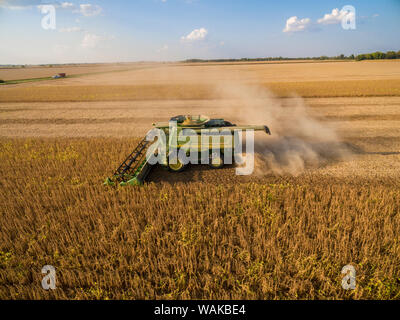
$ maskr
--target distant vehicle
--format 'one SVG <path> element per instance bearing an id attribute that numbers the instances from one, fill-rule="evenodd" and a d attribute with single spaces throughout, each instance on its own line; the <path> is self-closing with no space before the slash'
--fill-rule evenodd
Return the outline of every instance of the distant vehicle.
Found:
<path id="1" fill-rule="evenodd" d="M 52 77 L 53 79 L 66 78 L 66 73 L 60 73 L 56 75 L 55 75 Z"/>

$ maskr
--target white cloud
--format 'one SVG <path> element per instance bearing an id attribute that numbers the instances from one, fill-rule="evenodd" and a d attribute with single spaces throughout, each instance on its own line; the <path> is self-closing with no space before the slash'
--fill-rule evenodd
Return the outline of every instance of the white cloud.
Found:
<path id="1" fill-rule="evenodd" d="M 96 48 L 99 43 L 101 40 L 101 36 L 99 36 L 95 34 L 90 33 L 86 33 L 82 41 L 81 46 L 84 48 L 91 49 Z"/>
<path id="2" fill-rule="evenodd" d="M 62 8 L 66 9 L 73 8 L 75 5 L 73 3 L 67 2 L 62 2 L 61 5 Z"/>
<path id="3" fill-rule="evenodd" d="M 29 6 L 0 6 L 1 7 L 11 10 L 23 10 L 30 9 L 33 7 Z"/>
<path id="4" fill-rule="evenodd" d="M 11 10 L 22 10 L 31 9 L 35 7 L 39 8 L 40 9 L 45 5 L 52 5 L 57 8 L 69 9 L 75 7 L 74 3 L 68 2 L 57 2 L 41 3 L 43 1 L 37 0 L 0 0 L 0 8 L 3 8 Z"/>
<path id="5" fill-rule="evenodd" d="M 103 9 L 99 6 L 98 5 L 86 4 L 80 4 L 79 9 L 78 11 L 75 11 L 87 17 L 92 16 L 96 16 L 102 13 Z"/>
<path id="6" fill-rule="evenodd" d="M 311 22 L 309 18 L 300 19 L 299 20 L 297 16 L 292 16 L 294 17 L 290 17 L 286 22 L 286 25 L 284 29 L 283 28 L 283 32 L 295 32 L 304 31 L 309 27 Z"/>
<path id="7" fill-rule="evenodd" d="M 83 30 L 79 27 L 71 27 L 67 28 L 63 28 L 58 31 L 65 33 L 78 32 L 82 31 Z"/>
<path id="8" fill-rule="evenodd" d="M 337 24 L 341 23 L 344 19 L 349 19 L 349 20 L 354 18 L 354 12 L 342 10 L 340 10 L 336 8 L 337 9 L 333 9 L 331 13 L 327 14 L 325 14 L 323 18 L 316 20 L 320 24 L 328 25 L 326 24 Z"/>
<path id="9" fill-rule="evenodd" d="M 201 29 L 196 29 L 194 30 L 186 36 L 182 36 L 181 39 L 183 41 L 193 41 L 202 40 L 207 36 L 208 32 L 205 28 L 199 28 Z"/>
<path id="10" fill-rule="evenodd" d="M 35 5 L 35 1 L 27 0 L 0 0 L 0 8 L 2 8 L 12 10 L 20 10 L 31 9 Z"/>
<path id="11" fill-rule="evenodd" d="M 23 10 L 30 9 L 33 7 L 31 6 L 4 6 L 4 8 L 11 10 Z"/>

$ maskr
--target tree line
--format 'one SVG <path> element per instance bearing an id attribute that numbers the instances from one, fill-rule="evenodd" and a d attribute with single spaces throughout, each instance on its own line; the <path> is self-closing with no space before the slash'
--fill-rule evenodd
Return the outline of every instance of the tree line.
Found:
<path id="1" fill-rule="evenodd" d="M 384 52 L 376 51 L 378 52 L 363 54 L 357 55 L 356 60 L 358 61 L 365 60 L 369 60 L 388 59 L 400 59 L 400 51 L 397 52 L 393 51 L 389 51 L 385 53 Z"/>
<path id="2" fill-rule="evenodd" d="M 303 60 L 355 60 L 359 61 L 364 60 L 390 59 L 400 59 L 400 51 L 397 52 L 393 51 L 384 52 L 376 51 L 378 52 L 355 55 L 353 54 L 347 56 L 343 54 L 336 56 L 303 57 L 296 58 L 282 57 L 276 57 L 254 58 L 228 59 L 188 59 L 182 62 L 190 63 L 201 62 L 245 62 L 270 61 Z"/>

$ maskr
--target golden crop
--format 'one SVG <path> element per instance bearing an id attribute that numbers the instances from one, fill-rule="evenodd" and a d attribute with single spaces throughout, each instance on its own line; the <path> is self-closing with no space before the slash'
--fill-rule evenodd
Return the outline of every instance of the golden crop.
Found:
<path id="1" fill-rule="evenodd" d="M 359 178 L 352 180 L 313 176 L 298 178 L 278 178 L 271 176 L 262 180 L 255 178 L 226 182 L 234 174 L 231 169 L 220 171 L 205 171 L 211 179 L 191 182 L 183 177 L 181 182 L 171 183 L 166 180 L 136 188 L 110 188 L 102 186 L 104 175 L 113 171 L 125 154 L 137 141 L 133 139 L 3 139 L 0 145 L 1 203 L 0 216 L 0 299 L 47 299 L 51 298 L 92 299 L 320 299 L 395 299 L 400 297 L 400 269 L 397 262 L 400 255 L 400 187 L 397 181 L 385 178 L 375 181 Z M 341 286 L 341 267 L 351 263 L 357 270 L 357 287 L 355 291 L 344 291 Z M 56 266 L 57 290 L 46 292 L 41 287 L 41 268 L 48 264 Z"/>

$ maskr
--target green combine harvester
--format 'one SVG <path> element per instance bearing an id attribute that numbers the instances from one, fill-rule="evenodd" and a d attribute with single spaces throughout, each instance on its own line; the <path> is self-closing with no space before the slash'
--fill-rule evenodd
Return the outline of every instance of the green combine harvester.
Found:
<path id="1" fill-rule="evenodd" d="M 229 149 L 233 150 L 233 136 L 235 131 L 248 130 L 263 131 L 271 136 L 271 133 L 268 127 L 263 125 L 259 126 L 253 125 L 238 126 L 222 119 L 211 119 L 205 116 L 187 116 L 179 115 L 169 120 L 177 123 L 177 136 L 184 129 L 191 129 L 191 132 L 195 132 L 199 137 L 203 129 L 208 129 L 215 134 L 220 136 L 219 153 L 214 152 L 216 147 L 209 140 L 205 142 L 200 138 L 197 145 L 190 145 L 190 152 L 206 153 L 210 157 L 209 166 L 216 169 L 224 167 L 224 160 L 223 151 Z M 115 172 L 112 178 L 107 178 L 104 184 L 114 186 L 118 184 L 122 186 L 133 185 L 142 185 L 152 168 L 146 156 L 148 150 L 152 142 L 144 138 L 118 168 Z M 166 161 L 162 166 L 175 173 L 183 171 L 186 165 L 176 157 L 175 161 L 168 162 L 169 156 Z M 153 124 L 154 127 L 163 131 L 166 137 L 166 141 L 168 141 L 170 132 L 170 122 L 166 123 L 157 123 Z M 184 136 L 184 140 L 177 139 L 177 144 L 172 146 L 178 150 L 188 142 L 188 136 Z M 228 139 L 229 143 L 223 137 L 227 134 L 231 135 L 232 139 Z M 170 149 L 167 146 L 167 155 Z"/>

